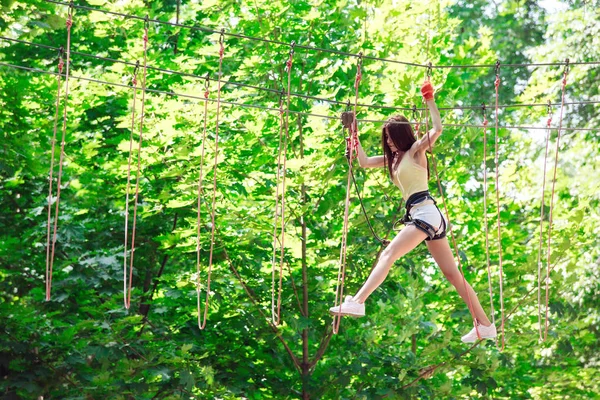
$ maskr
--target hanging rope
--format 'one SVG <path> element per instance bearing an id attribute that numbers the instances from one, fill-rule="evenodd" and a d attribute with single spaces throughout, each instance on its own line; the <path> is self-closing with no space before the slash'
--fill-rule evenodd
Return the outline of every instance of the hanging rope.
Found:
<path id="1" fill-rule="evenodd" d="M 271 309 L 272 313 L 272 321 L 274 325 L 278 325 L 280 321 L 280 298 L 282 286 L 282 281 L 280 278 L 279 292 L 277 307 L 275 305 L 275 276 L 277 252 L 277 228 L 279 224 L 279 218 L 283 211 L 279 207 L 279 191 L 281 171 L 281 154 L 283 139 L 284 124 L 283 95 L 283 90 L 281 91 L 279 102 L 279 108 L 280 122 L 278 152 L 276 178 L 276 186 L 275 203 L 274 216 L 273 243 L 272 270 L 272 289 L 271 291 L 272 297 L 271 301 L 272 305 Z M 280 277 L 282 276 L 282 268 L 280 268 Z M 279 262 L 281 267 L 283 263 Z M 283 237 L 284 232 L 282 232 Z"/>
<path id="2" fill-rule="evenodd" d="M 416 105 L 413 105 L 412 112 L 412 118 L 414 122 L 415 120 L 415 129 L 414 127 L 415 134 L 418 140 L 421 136 L 421 132 L 420 132 L 422 113 L 420 117 L 417 113 L 417 109 Z"/>
<path id="3" fill-rule="evenodd" d="M 141 169 L 141 151 L 143 140 L 143 130 L 146 88 L 147 56 L 148 32 L 149 20 L 147 15 L 144 24 L 143 46 L 144 50 L 144 61 L 141 90 L 142 92 L 141 110 L 139 128 L 139 136 L 137 154 L 137 165 L 134 204 L 132 229 L 131 248 L 129 258 L 129 279 L 127 280 L 125 266 L 124 273 L 124 285 L 127 284 L 124 295 L 124 304 L 126 309 L 129 309 L 131 304 L 132 281 L 133 275 L 133 265 L 135 254 L 135 241 L 137 217 L 137 209 L 139 194 L 139 181 Z M 129 159 L 131 162 L 131 150 L 133 138 L 133 134 L 135 119 L 134 113 L 132 116 L 132 130 L 130 138 L 130 155 Z M 128 168 L 127 199 L 128 204 L 128 200 L 130 181 L 130 162 Z M 124 234 L 128 235 L 127 227 Z M 128 216 L 128 207 L 125 208 Z M 127 246 L 124 251 L 127 252 Z M 124 261 L 127 262 L 127 256 Z M 135 85 L 134 92 L 135 94 Z"/>
<path id="4" fill-rule="evenodd" d="M 485 104 L 482 104 L 483 122 L 483 175 L 484 179 L 483 188 L 484 195 L 483 196 L 483 207 L 485 235 L 486 259 L 490 300 L 490 306 L 492 321 L 492 323 L 495 327 L 495 313 L 493 299 L 493 294 L 491 278 L 492 274 L 491 269 L 489 247 L 489 230 L 487 212 L 488 207 L 487 202 L 487 128 L 488 122 L 486 114 L 486 108 Z M 498 340 L 496 336 L 495 341 L 498 347 Z"/>
<path id="5" fill-rule="evenodd" d="M 355 90 L 354 117 L 349 129 L 349 136 L 346 140 L 349 151 L 349 167 L 346 192 L 345 207 L 343 225 L 342 240 L 341 244 L 335 301 L 334 305 L 337 306 L 339 300 L 339 314 L 335 314 L 333 320 L 333 333 L 337 335 L 342 316 L 343 291 L 344 286 L 346 263 L 347 243 L 347 239 L 349 220 L 349 215 L 350 197 L 352 173 L 352 162 L 357 151 L 358 144 L 357 117 L 357 109 L 359 85 L 362 78 L 362 53 L 359 53 L 357 64 L 357 71 L 354 84 Z"/>
<path id="6" fill-rule="evenodd" d="M 47 224 L 46 267 L 46 278 L 45 282 L 46 288 L 46 301 L 50 301 L 52 277 L 52 270 L 50 266 L 51 218 L 53 183 L 53 175 L 56 138 L 58 123 L 58 119 L 61 91 L 61 77 L 64 65 L 63 56 L 64 50 L 62 46 L 59 50 L 59 55 L 58 68 L 59 74 L 57 74 L 57 96 L 56 100 L 51 151 L 51 159 L 49 175 L 48 215 Z"/>
<path id="7" fill-rule="evenodd" d="M 446 218 L 448 222 L 447 226 L 450 227 L 450 220 L 445 198 L 437 169 L 437 164 L 431 143 L 430 134 L 428 126 L 428 110 L 426 107 L 425 116 L 425 130 L 429 144 L 429 149 L 431 156 L 432 163 L 437 182 L 438 188 L 443 205 Z M 467 298 L 468 307 L 471 314 L 478 338 L 480 338 L 477 321 L 469 292 L 467 286 L 457 245 L 452 229 L 448 229 L 450 234 L 458 265 L 459 266 Z M 431 77 L 428 69 L 427 80 L 430 80 Z"/>
<path id="8" fill-rule="evenodd" d="M 550 203 L 549 216 L 548 237 L 547 256 L 547 272 L 545 280 L 546 282 L 546 312 L 544 340 L 548 339 L 547 338 L 549 323 L 549 284 L 550 274 L 551 244 L 551 237 L 553 218 L 553 211 L 555 187 L 556 179 L 558 158 L 560 138 L 564 108 L 565 91 L 567 82 L 567 78 L 569 70 L 569 59 L 567 58 L 565 62 L 565 66 L 562 83 L 561 108 L 559 120 L 559 126 L 557 132 L 557 136 L 555 154 L 555 158 Z"/>
<path id="9" fill-rule="evenodd" d="M 206 326 L 208 309 L 210 294 L 210 288 L 214 248 L 215 226 L 217 175 L 218 151 L 219 129 L 219 119 L 221 99 L 221 86 L 222 64 L 224 53 L 224 29 L 222 29 L 220 34 L 219 43 L 219 64 L 218 75 L 217 98 L 216 123 L 215 130 L 215 155 L 213 171 L 213 184 L 212 195 L 211 218 L 211 233 L 209 257 L 207 277 L 207 284 L 205 305 L 202 322 L 200 325 L 200 312 L 198 315 L 199 323 L 199 327 L 202 331 Z M 198 291 L 198 309 L 200 309 L 200 294 Z"/>
<path id="10" fill-rule="evenodd" d="M 505 321 L 504 312 L 503 289 L 503 276 L 502 253 L 501 228 L 499 194 L 500 190 L 499 185 L 499 136 L 498 134 L 499 120 L 498 116 L 499 112 L 499 88 L 501 81 L 499 76 L 500 68 L 500 62 L 498 59 L 495 69 L 496 73 L 495 86 L 495 161 L 495 181 L 496 189 L 497 211 L 498 252 L 499 256 L 499 285 L 501 309 L 501 330 L 502 340 L 501 351 L 503 351 L 505 346 Z"/>
<path id="11" fill-rule="evenodd" d="M 537 265 L 538 263 L 538 318 L 539 338 L 542 342 L 544 338 L 542 334 L 541 297 L 541 277 L 542 263 L 541 258 L 543 242 L 543 223 L 544 213 L 545 193 L 545 189 L 547 165 L 547 161 L 549 149 L 549 142 L 551 133 L 552 109 L 550 101 L 548 101 L 548 114 L 547 127 L 546 142 L 544 162 L 543 172 L 542 191 L 540 213 L 540 230 L 538 254 Z"/>
<path id="12" fill-rule="evenodd" d="M 129 249 L 128 244 L 129 228 L 128 230 L 129 210 L 129 198 L 130 188 L 131 166 L 133 150 L 133 133 L 135 129 L 135 115 L 137 91 L 137 75 L 139 67 L 139 61 L 138 61 L 134 70 L 132 79 L 133 93 L 132 116 L 131 120 L 130 141 L 128 161 L 127 175 L 125 213 L 125 223 L 124 254 L 124 264 L 123 268 L 124 280 L 124 304 L 125 308 L 129 308 L 128 294 L 131 289 L 131 285 L 128 286 L 127 271 L 127 254 Z"/>
<path id="13" fill-rule="evenodd" d="M 206 324 L 207 313 L 205 311 L 203 321 L 201 321 L 202 316 L 201 303 L 200 258 L 201 246 L 200 237 L 201 215 L 201 203 L 203 180 L 203 169 L 205 150 L 205 145 L 207 128 L 209 91 L 210 81 L 208 73 L 205 79 L 204 104 L 204 121 L 201 148 L 200 169 L 199 174 L 197 200 L 197 224 L 196 229 L 197 233 L 196 244 L 197 261 L 196 266 L 196 282 L 197 300 L 198 328 L 203 329 Z M 208 296 L 206 296 L 205 310 L 208 310 Z M 207 279 L 210 284 L 210 273 L 207 278 Z"/>
<path id="14" fill-rule="evenodd" d="M 282 282 L 283 272 L 285 241 L 285 193 L 286 171 L 287 152 L 289 132 L 288 128 L 291 85 L 291 72 L 293 61 L 295 42 L 290 44 L 289 58 L 286 63 L 286 69 L 288 73 L 287 104 L 286 114 L 284 122 L 283 97 L 283 89 L 280 95 L 279 107 L 280 123 L 277 166 L 276 179 L 275 212 L 273 238 L 272 277 L 272 305 L 271 309 L 272 313 L 272 321 L 275 326 L 279 325 L 281 321 L 280 315 L 281 309 Z M 279 245 L 280 258 L 279 261 L 279 282 L 277 298 L 277 302 L 275 302 L 275 276 L 277 252 L 277 227 L 280 223 L 281 238 Z M 281 196 L 281 209 L 279 202 L 280 190 L 279 192 L 280 178 L 282 187 Z"/>
<path id="15" fill-rule="evenodd" d="M 279 280 L 277 306 L 276 314 L 274 308 L 274 288 L 272 285 L 272 316 L 274 325 L 279 325 L 280 321 L 282 286 L 285 243 L 285 204 L 287 151 L 288 147 L 289 133 L 289 115 L 291 96 L 290 98 L 291 86 L 291 71 L 293 64 L 293 59 L 295 44 L 294 40 L 291 42 L 288 61 L 286 63 L 286 67 L 288 75 L 287 100 L 287 105 L 285 115 L 285 134 L 283 138 L 283 164 L 281 164 L 281 154 L 282 150 L 281 143 L 281 136 L 282 132 L 280 129 L 280 142 L 278 160 L 278 175 L 277 186 L 279 186 L 279 177 L 281 176 L 282 187 L 281 196 L 281 208 L 280 229 L 281 233 L 279 269 Z M 280 101 L 280 116 L 282 110 Z M 272 277 L 274 279 L 274 270 Z M 276 192 L 279 192 L 278 187 Z"/>
<path id="16" fill-rule="evenodd" d="M 57 180 L 57 193 L 55 203 L 55 207 L 53 227 L 51 252 L 49 262 L 48 259 L 48 250 L 47 253 L 46 294 L 46 301 L 50 301 L 52 279 L 52 275 L 56 244 L 59 210 L 64 153 L 66 130 L 67 116 L 68 94 L 69 90 L 70 60 L 71 30 L 73 19 L 73 3 L 71 2 L 68 11 L 68 15 L 66 23 L 67 31 L 66 65 L 65 86 L 65 98 L 64 103 L 60 154 L 59 159 L 59 170 Z M 52 158 L 54 157 L 54 141 L 53 139 Z M 59 68 L 62 72 L 62 66 L 59 60 Z M 50 183 L 50 193 L 52 189 L 52 183 Z M 53 162 L 52 160 L 51 171 L 53 168 Z M 52 201 L 50 197 L 49 202 Z"/>

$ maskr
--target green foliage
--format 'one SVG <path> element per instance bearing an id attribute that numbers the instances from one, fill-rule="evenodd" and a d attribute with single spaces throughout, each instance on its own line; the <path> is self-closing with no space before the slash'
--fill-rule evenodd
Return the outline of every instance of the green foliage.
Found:
<path id="1" fill-rule="evenodd" d="M 65 160 L 51 302 L 44 302 L 48 180 L 57 84 L 54 76 L 0 67 L 0 318 L 0 387 L 6 398 L 224 398 L 594 398 L 600 390 L 597 368 L 599 281 L 598 132 L 568 132 L 561 138 L 551 246 L 550 333 L 547 341 L 539 344 L 536 291 L 544 131 L 500 130 L 500 204 L 507 348 L 501 353 L 491 341 L 469 350 L 458 338 L 470 329 L 470 313 L 421 246 L 397 262 L 388 279 L 369 299 L 366 319 L 342 321 L 340 333 L 332 336 L 328 309 L 334 301 L 347 171 L 339 122 L 290 114 L 285 253 L 281 326 L 275 331 L 269 326 L 275 170 L 280 118 L 279 113 L 224 104 L 220 108 L 215 248 L 208 327 L 198 330 L 196 304 L 196 224 L 200 147 L 205 121 L 207 130 L 201 222 L 201 281 L 206 282 L 217 104 L 210 102 L 206 121 L 201 100 L 146 92 L 132 303 L 130 311 L 122 307 L 122 284 L 125 199 L 133 91 L 72 78 L 69 82 Z M 575 4 L 560 13 L 547 13 L 534 1 L 436 3 L 325 1 L 182 2 L 179 22 L 340 51 L 436 65 L 519 63 L 531 61 L 598 60 L 598 15 Z M 495 184 L 490 184 L 487 210 L 483 205 L 483 164 L 492 182 L 493 155 L 484 160 L 482 130 L 447 127 L 434 152 L 466 276 L 488 310 L 484 215 L 489 217 L 491 263 L 496 319 L 500 318 L 498 239 L 496 235 Z M 76 8 L 73 27 L 71 75 L 123 84 L 131 81 L 133 66 L 80 56 L 79 52 L 128 61 L 143 60 L 143 22 Z M 225 36 L 223 79 L 273 89 L 271 93 L 226 83 L 221 91 L 224 101 L 278 108 L 279 91 L 288 85 L 284 67 L 290 47 Z M 217 97 L 218 34 L 150 23 L 148 65 L 211 78 L 210 98 Z M 353 98 L 356 58 L 296 48 L 291 84 L 292 92 L 344 101 Z M 57 47 L 65 45 L 67 8 L 40 0 L 0 2 L 1 36 Z M 384 106 L 418 106 L 425 69 L 365 59 L 359 101 Z M 438 105 L 493 103 L 493 69 L 441 69 L 433 73 Z M 502 68 L 501 103 L 559 101 L 562 68 Z M 356 291 L 362 285 L 382 248 L 373 240 L 353 193 L 351 212 L 346 292 Z M 389 231 L 398 214 L 400 196 L 383 171 L 360 171 L 356 173 L 368 213 L 380 235 Z M 56 72 L 57 54 L 47 49 L 2 40 L 0 61 Z M 88 0 L 88 6 L 172 22 L 177 2 Z M 202 97 L 205 80 L 148 69 L 148 89 Z M 566 91 L 571 102 L 598 97 L 598 68 L 573 65 Z M 598 127 L 598 106 L 584 105 L 567 107 L 564 125 Z M 545 124 L 545 108 L 501 111 L 501 124 Z M 290 110 L 337 116 L 343 107 L 292 96 Z M 380 126 L 366 122 L 360 128 L 362 143 L 370 154 L 379 151 Z M 480 122 L 480 112 L 443 112 L 445 124 Z M 359 117 L 384 120 L 393 110 L 358 108 Z M 136 114 L 140 116 L 142 93 L 136 92 Z M 544 200 L 546 233 L 550 192 Z M 493 144 L 494 130 L 488 130 L 488 145 Z"/>

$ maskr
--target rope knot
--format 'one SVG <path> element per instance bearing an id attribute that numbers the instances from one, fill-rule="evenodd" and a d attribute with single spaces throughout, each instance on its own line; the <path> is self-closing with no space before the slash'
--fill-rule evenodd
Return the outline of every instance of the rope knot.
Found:
<path id="1" fill-rule="evenodd" d="M 69 15 L 66 22 L 66 26 L 69 31 L 72 26 L 72 17 Z"/>
<path id="2" fill-rule="evenodd" d="M 488 126 L 488 120 L 485 118 L 484 117 L 483 124 L 484 128 Z"/>
<path id="3" fill-rule="evenodd" d="M 134 86 L 138 85 L 137 84 L 137 79 L 134 77 L 132 80 L 133 87 Z"/>
<path id="4" fill-rule="evenodd" d="M 148 41 L 148 36 L 147 32 L 145 32 L 143 38 L 144 44 L 147 45 Z"/>
<path id="5" fill-rule="evenodd" d="M 286 66 L 289 72 L 290 69 L 291 70 L 293 62 L 292 57 L 290 54 L 290 59 L 286 62 Z"/>
<path id="6" fill-rule="evenodd" d="M 360 67 L 359 68 L 357 71 L 356 77 L 355 80 L 355 89 L 358 89 L 358 86 L 362 78 L 362 73 Z"/>
<path id="7" fill-rule="evenodd" d="M 547 128 L 550 128 L 551 127 L 552 117 L 550 117 L 549 119 L 548 117 L 547 124 Z"/>
<path id="8" fill-rule="evenodd" d="M 497 90 L 500 84 L 500 77 L 498 76 L 496 76 L 495 85 L 495 87 Z"/>
<path id="9" fill-rule="evenodd" d="M 224 47 L 222 42 L 220 43 L 219 56 L 222 61 L 224 54 Z"/>
<path id="10" fill-rule="evenodd" d="M 59 71 L 59 73 L 62 73 L 63 71 L 64 66 L 64 62 L 62 58 L 59 61 L 58 67 Z"/>
<path id="11" fill-rule="evenodd" d="M 207 100 L 209 96 L 209 92 L 207 89 L 204 93 L 205 100 L 206 98 Z"/>

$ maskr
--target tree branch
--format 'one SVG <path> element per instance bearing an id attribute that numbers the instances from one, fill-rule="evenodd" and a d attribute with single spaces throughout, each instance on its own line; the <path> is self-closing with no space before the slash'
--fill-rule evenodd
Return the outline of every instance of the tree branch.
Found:
<path id="1" fill-rule="evenodd" d="M 277 338 L 282 344 L 286 351 L 289 355 L 295 367 L 299 373 L 301 373 L 301 369 L 299 361 L 287 343 L 281 335 L 281 331 L 270 321 L 259 306 L 257 301 L 235 267 L 227 252 L 226 248 L 223 245 L 223 251 L 226 259 L 229 265 L 230 269 L 235 275 L 253 304 L 254 304 L 259 312 L 267 322 L 267 323 L 271 329 L 275 334 Z"/>

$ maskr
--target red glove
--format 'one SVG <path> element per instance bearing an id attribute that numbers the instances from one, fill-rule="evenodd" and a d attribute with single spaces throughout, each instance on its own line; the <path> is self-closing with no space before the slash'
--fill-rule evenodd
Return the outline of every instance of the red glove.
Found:
<path id="1" fill-rule="evenodd" d="M 429 80 L 425 80 L 421 88 L 421 92 L 426 101 L 433 100 L 434 98 L 434 89 L 430 81 Z"/>

